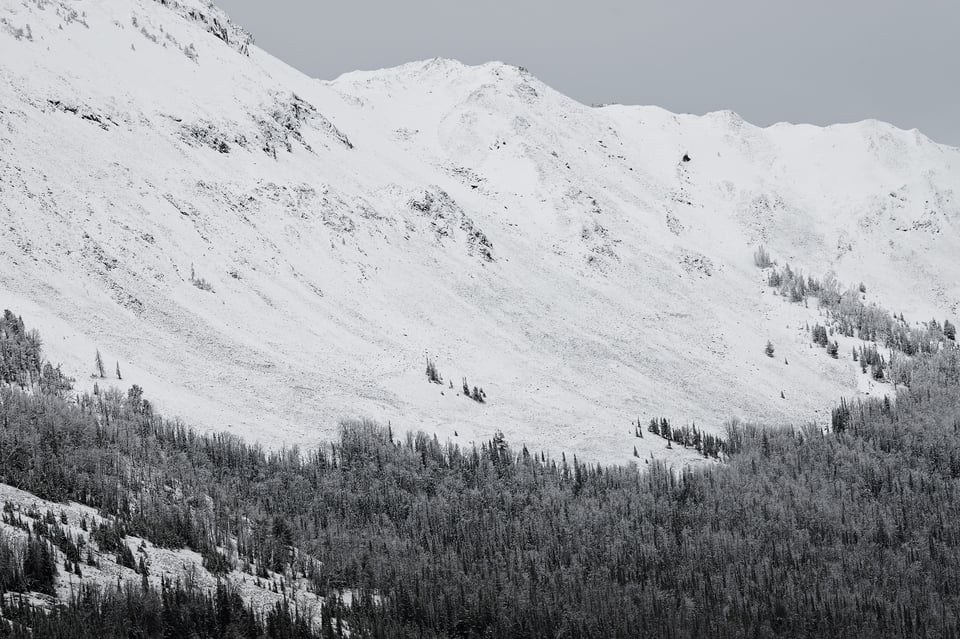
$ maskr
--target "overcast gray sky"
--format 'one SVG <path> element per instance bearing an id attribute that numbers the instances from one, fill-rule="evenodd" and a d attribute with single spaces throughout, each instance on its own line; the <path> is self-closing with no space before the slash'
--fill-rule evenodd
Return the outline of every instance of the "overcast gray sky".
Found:
<path id="1" fill-rule="evenodd" d="M 756 125 L 784 121 L 824 124 L 878 118 L 905 128 L 918 128 L 936 141 L 960 146 L 960 1 L 951 0 L 658 0 L 632 2 L 608 0 L 474 0 L 352 0 L 333 2 L 314 0 L 214 0 L 252 33 L 261 47 L 312 76 L 329 79 L 349 70 L 382 68 L 424 58 L 449 57 L 473 64 L 494 60 L 525 66 L 549 85 L 584 103 L 655 104 L 674 111 L 696 113 L 731 108 Z"/>

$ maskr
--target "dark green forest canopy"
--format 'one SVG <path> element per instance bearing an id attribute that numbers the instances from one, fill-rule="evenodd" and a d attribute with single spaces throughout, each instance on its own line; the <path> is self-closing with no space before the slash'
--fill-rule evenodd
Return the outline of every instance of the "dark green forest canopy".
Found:
<path id="1" fill-rule="evenodd" d="M 15 382 L 0 388 L 0 480 L 52 500 L 79 500 L 112 516 L 121 532 L 140 535 L 162 545 L 193 548 L 209 559 L 256 574 L 266 569 L 306 574 L 321 595 L 354 592 L 353 607 L 327 609 L 358 637 L 645 637 L 960 636 L 960 360 L 956 347 L 949 345 L 916 361 L 909 388 L 891 398 L 842 405 L 839 427 L 828 434 L 815 427 L 779 430 L 737 424 L 726 432 L 726 462 L 679 469 L 653 462 L 643 468 L 587 465 L 571 456 L 556 461 L 512 449 L 501 438 L 466 450 L 419 432 L 397 439 L 388 429 L 362 422 L 344 424 L 338 441 L 314 450 L 267 451 L 228 435 L 203 435 L 152 413 L 139 392 L 77 396 L 40 378 L 31 378 L 40 392 L 23 392 Z M 234 548 L 229 557 L 218 556 L 217 546 Z M 330 625 L 318 631 L 334 637 L 338 628 Z"/>

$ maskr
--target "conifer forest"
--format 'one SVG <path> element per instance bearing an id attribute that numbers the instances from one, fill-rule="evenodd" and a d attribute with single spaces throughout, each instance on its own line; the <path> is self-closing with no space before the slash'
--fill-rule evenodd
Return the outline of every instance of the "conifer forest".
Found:
<path id="1" fill-rule="evenodd" d="M 9 311 L 0 325 L 3 384 L 0 394 L 0 481 L 54 502 L 78 502 L 96 508 L 106 519 L 81 540 L 64 534 L 53 513 L 30 528 L 26 547 L 0 536 L 0 637 L 704 637 L 960 637 L 960 350 L 946 345 L 911 368 L 909 383 L 894 397 L 837 403 L 831 428 L 766 429 L 754 424 L 728 423 L 718 461 L 677 469 L 647 459 L 628 466 L 591 465 L 564 454 L 558 460 L 498 437 L 466 449 L 421 432 L 399 436 L 386 426 L 360 421 L 343 423 L 339 438 L 315 449 L 266 450 L 227 434 L 202 434 L 153 412 L 144 389 L 77 395 L 61 372 L 42 358 L 42 338 Z M 10 595 L 19 592 L 50 592 L 58 571 L 82 569 L 86 549 L 123 553 L 125 535 L 142 537 L 161 547 L 194 549 L 212 571 L 243 570 L 253 578 L 268 570 L 305 579 L 324 602 L 320 624 L 312 623 L 291 604 L 254 610 L 224 585 L 211 593 L 182 582 L 143 587 L 85 585 L 49 610 Z M 12 509 L 4 508 L 4 523 L 18 524 Z"/>

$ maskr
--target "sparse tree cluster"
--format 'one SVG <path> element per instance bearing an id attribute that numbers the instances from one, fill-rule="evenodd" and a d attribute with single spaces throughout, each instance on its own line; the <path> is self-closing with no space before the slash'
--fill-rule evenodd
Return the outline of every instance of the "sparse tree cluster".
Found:
<path id="1" fill-rule="evenodd" d="M 471 399 L 478 403 L 485 403 L 487 398 L 486 394 L 482 387 L 474 386 L 471 388 L 467 381 L 466 377 L 462 378 L 461 392 L 463 396 Z M 435 363 L 429 356 L 426 361 L 426 377 L 429 382 L 443 385 L 443 379 L 437 368 Z M 449 389 L 453 389 L 452 379 L 449 383 Z"/>
<path id="2" fill-rule="evenodd" d="M 821 281 L 809 276 L 805 277 L 788 264 L 778 269 L 774 263 L 769 266 L 768 285 L 793 302 L 807 304 L 809 296 L 817 297 L 821 308 L 826 311 L 827 326 L 815 325 L 811 331 L 812 342 L 825 348 L 831 357 L 839 358 L 839 344 L 837 340 L 830 341 L 830 336 L 836 334 L 857 338 L 883 347 L 906 358 L 891 358 L 890 366 L 896 365 L 894 370 L 885 369 L 886 363 L 860 360 L 862 370 L 866 373 L 868 366 L 875 380 L 889 380 L 899 383 L 908 383 L 912 364 L 908 358 L 933 355 L 946 347 L 956 347 L 956 329 L 948 319 L 941 326 L 937 319 L 911 326 L 907 323 L 902 313 L 898 316 L 874 304 L 865 304 L 866 286 L 861 282 L 858 286 L 844 291 L 833 272 L 829 273 Z"/>
<path id="3" fill-rule="evenodd" d="M 665 418 L 652 418 L 648 425 L 648 431 L 663 438 L 668 441 L 668 448 L 672 448 L 672 444 L 676 443 L 686 448 L 693 448 L 705 457 L 719 458 L 723 450 L 723 440 L 716 436 L 703 432 L 696 427 L 696 425 L 675 427 Z"/>
<path id="4" fill-rule="evenodd" d="M 757 267 L 764 269 L 774 266 L 774 263 L 771 258 L 765 247 L 760 245 L 754 254 L 754 262 Z"/>
<path id="5" fill-rule="evenodd" d="M 473 386 L 472 391 L 469 385 L 466 377 L 462 377 L 462 394 L 478 403 L 485 403 L 486 399 L 486 394 L 481 387 Z"/>
<path id="6" fill-rule="evenodd" d="M 426 364 L 426 376 L 428 381 L 438 384 L 443 384 L 443 379 L 438 370 L 434 361 L 429 357 L 427 357 Z"/>
<path id="7" fill-rule="evenodd" d="M 195 272 L 194 266 L 191 262 L 189 282 L 202 291 L 214 293 L 215 292 L 213 286 L 206 280 Z"/>

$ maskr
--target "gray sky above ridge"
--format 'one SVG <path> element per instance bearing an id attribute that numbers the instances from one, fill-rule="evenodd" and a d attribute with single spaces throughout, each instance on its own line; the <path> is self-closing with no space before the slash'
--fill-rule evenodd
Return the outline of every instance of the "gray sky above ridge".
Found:
<path id="1" fill-rule="evenodd" d="M 232 18 L 253 33 L 259 46 L 313 77 L 331 79 L 347 71 L 395 66 L 409 61 L 437 57 L 455 58 L 470 64 L 498 60 L 523 66 L 552 87 L 584 103 L 654 104 L 676 112 L 702 113 L 730 108 L 758 126 L 784 121 L 826 124 L 876 118 L 906 129 L 917 128 L 938 142 L 960 146 L 960 3 L 955 0 L 812 0 L 800 2 L 781 0 L 707 0 L 626 2 L 611 0 L 539 0 L 464 2 L 434 0 L 323 2 L 303 0 L 215 0 Z"/>

